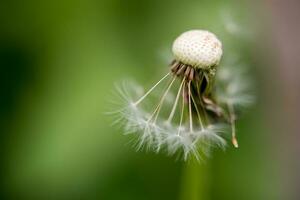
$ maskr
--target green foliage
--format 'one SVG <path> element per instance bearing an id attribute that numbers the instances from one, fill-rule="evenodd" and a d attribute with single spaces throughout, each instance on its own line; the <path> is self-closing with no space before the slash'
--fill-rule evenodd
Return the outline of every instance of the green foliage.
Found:
<path id="1" fill-rule="evenodd" d="M 127 76 L 132 75 L 142 82 L 149 84 L 151 80 L 156 80 L 167 65 L 164 56 L 168 58 L 171 42 L 179 33 L 193 28 L 208 29 L 220 36 L 225 42 L 225 48 L 231 48 L 228 37 L 224 31 L 223 11 L 232 13 L 240 20 L 247 17 L 247 5 L 233 1 L 182 1 L 160 0 L 144 1 L 134 0 L 70 1 L 66 0 L 44 1 L 29 0 L 25 2 L 20 1 L 4 2 L 0 9 L 2 20 L 5 19 L 0 37 L 5 42 L 1 46 L 1 62 L 3 62 L 1 75 L 1 124 L 3 124 L 1 132 L 1 176 L 3 180 L 1 196 L 25 199 L 132 199 L 146 200 L 179 198 L 194 200 L 201 196 L 206 199 L 250 199 L 276 199 L 280 193 L 279 186 L 273 184 L 281 178 L 274 167 L 278 161 L 268 159 L 268 141 L 259 136 L 268 130 L 262 124 L 261 110 L 259 106 L 238 124 L 241 148 L 237 150 L 232 148 L 225 153 L 220 152 L 204 166 L 193 165 L 189 167 L 190 171 L 182 172 L 185 167 L 181 161 L 173 162 L 174 158 L 143 152 L 136 153 L 132 150 L 131 144 L 125 145 L 127 140 L 119 131 L 109 125 L 110 121 L 103 113 L 107 110 L 108 101 L 115 82 Z M 233 43 L 241 49 L 241 53 L 246 62 L 251 64 L 249 49 L 254 47 Z M 183 192 L 181 188 L 185 188 L 197 194 Z M 182 178 L 185 172 L 190 179 Z"/>

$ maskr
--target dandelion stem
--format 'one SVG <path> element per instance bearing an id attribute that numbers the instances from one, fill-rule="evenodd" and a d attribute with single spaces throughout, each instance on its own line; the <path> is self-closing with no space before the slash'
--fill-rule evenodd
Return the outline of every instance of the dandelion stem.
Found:
<path id="1" fill-rule="evenodd" d="M 209 169 L 209 163 L 204 164 L 200 164 L 194 159 L 190 160 L 192 161 L 186 163 L 183 167 L 180 196 L 180 200 L 206 200 L 211 199 L 210 193 L 207 191 L 210 191 L 210 185 L 211 173 Z"/>
<path id="2" fill-rule="evenodd" d="M 235 119 L 236 121 L 235 117 L 235 113 L 233 105 L 231 103 L 227 103 L 228 108 L 229 112 L 230 122 L 231 126 L 232 138 L 232 143 L 236 149 L 237 147 L 238 149 L 238 142 L 236 138 L 236 134 Z"/>
<path id="3" fill-rule="evenodd" d="M 190 128 L 190 132 L 193 132 L 193 126 L 192 115 L 191 100 L 191 79 L 188 83 L 188 90 L 189 96 L 188 94 L 189 98 L 188 96 L 189 110 L 189 116 Z"/>
<path id="4" fill-rule="evenodd" d="M 178 129 L 178 133 L 176 134 L 180 135 L 180 132 L 182 124 L 184 111 L 184 105 L 185 101 L 184 103 L 185 98 L 184 100 L 185 96 L 184 98 L 185 92 L 185 83 L 186 83 L 184 80 L 183 84 L 184 82 L 183 86 L 182 95 L 182 105 L 180 117 L 180 121 Z"/>
<path id="5" fill-rule="evenodd" d="M 175 102 L 173 106 L 170 114 L 167 120 L 168 123 L 170 123 L 174 116 L 175 112 L 179 99 L 180 95 L 184 82 L 186 78 L 184 77 L 181 83 L 176 97 Z"/>
<path id="6" fill-rule="evenodd" d="M 160 111 L 161 105 L 163 104 L 164 100 L 170 89 L 176 79 L 176 76 L 174 76 L 174 77 L 170 83 L 169 84 L 162 97 L 161 98 L 159 103 L 155 109 L 151 116 L 148 120 L 148 122 L 152 120 L 151 119 L 155 116 L 156 113 L 156 117 L 155 117 L 156 119 Z"/>
<path id="7" fill-rule="evenodd" d="M 150 89 L 138 100 L 134 103 L 132 104 L 135 106 L 136 106 L 140 103 L 154 90 L 165 78 L 169 76 L 171 72 L 168 73 L 162 78 Z"/>

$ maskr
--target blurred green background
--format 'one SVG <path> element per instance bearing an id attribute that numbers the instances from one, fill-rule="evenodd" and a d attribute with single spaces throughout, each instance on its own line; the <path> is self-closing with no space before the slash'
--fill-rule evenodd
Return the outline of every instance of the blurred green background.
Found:
<path id="1" fill-rule="evenodd" d="M 131 0 L 71 1 L 67 0 L 39 1 L 35 0 L 21 1 L 1 1 L 0 11 L 1 21 L 0 46 L 1 66 L 0 78 L 1 166 L 1 198 L 6 199 L 52 199 L 157 200 L 180 199 L 227 200 L 271 200 L 282 199 L 286 192 L 283 182 L 284 170 L 280 168 L 281 157 L 276 155 L 278 138 L 270 128 L 270 124 L 274 123 L 270 117 L 278 112 L 269 103 L 279 100 L 277 92 L 270 92 L 270 87 L 276 88 L 279 84 L 270 85 L 269 80 L 277 74 L 268 68 L 272 54 L 267 47 L 269 38 L 265 37 L 268 26 L 268 14 L 258 1 L 227 1 Z M 217 34 L 224 43 L 224 56 L 228 57 L 236 53 L 249 67 L 256 82 L 258 98 L 257 104 L 238 122 L 238 134 L 241 148 L 235 149 L 230 146 L 225 152 L 216 151 L 206 163 L 193 165 L 162 154 L 147 152 L 135 152 L 126 136 L 118 128 L 110 126 L 111 120 L 103 113 L 111 108 L 109 104 L 114 83 L 129 77 L 138 81 L 147 88 L 167 71 L 167 64 L 172 58 L 170 51 L 172 42 L 180 33 L 190 29 L 207 29 Z"/>

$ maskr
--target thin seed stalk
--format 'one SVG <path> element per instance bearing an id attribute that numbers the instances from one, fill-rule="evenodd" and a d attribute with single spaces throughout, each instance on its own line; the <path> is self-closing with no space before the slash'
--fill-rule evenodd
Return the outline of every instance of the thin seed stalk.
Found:
<path id="1" fill-rule="evenodd" d="M 207 115 L 204 105 L 202 101 L 202 94 L 199 88 L 201 85 L 201 83 L 197 83 L 196 81 L 192 81 L 191 92 L 191 96 L 193 103 L 192 109 L 194 114 L 197 118 L 201 118 L 201 122 L 200 124 L 201 128 L 203 128 L 207 125 L 209 124 L 208 116 Z"/>

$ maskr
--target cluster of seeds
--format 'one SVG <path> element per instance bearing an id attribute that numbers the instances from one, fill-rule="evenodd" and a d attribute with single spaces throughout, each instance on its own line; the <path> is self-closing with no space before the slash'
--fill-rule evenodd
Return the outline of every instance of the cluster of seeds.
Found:
<path id="1" fill-rule="evenodd" d="M 116 123 L 122 122 L 125 132 L 129 134 L 133 134 L 138 136 L 137 145 L 138 149 L 145 147 L 158 151 L 164 149 L 171 155 L 177 152 L 181 152 L 185 160 L 192 154 L 198 161 L 204 155 L 208 156 L 212 147 L 216 147 L 225 148 L 226 142 L 222 136 L 227 130 L 226 124 L 231 127 L 232 142 L 235 147 L 238 147 L 236 136 L 235 125 L 236 115 L 235 108 L 241 105 L 245 105 L 252 102 L 251 96 L 247 94 L 248 84 L 241 84 L 240 74 L 235 74 L 233 71 L 226 74 L 226 70 L 217 75 L 217 68 L 222 56 L 222 44 L 214 34 L 207 31 L 199 30 L 192 30 L 182 34 L 174 41 L 173 46 L 174 59 L 170 65 L 170 72 L 167 74 L 145 93 L 138 93 L 141 91 L 137 85 L 124 86 L 123 88 L 119 88 L 119 94 L 126 105 L 116 112 L 118 117 Z M 144 108 L 143 104 L 152 92 L 168 78 L 170 79 L 163 93 L 157 103 L 150 112 Z M 174 98 L 168 102 L 166 100 L 168 96 L 176 87 Z M 169 107 L 167 116 L 162 114 L 163 107 Z M 177 80 L 180 83 L 175 87 Z"/>

